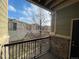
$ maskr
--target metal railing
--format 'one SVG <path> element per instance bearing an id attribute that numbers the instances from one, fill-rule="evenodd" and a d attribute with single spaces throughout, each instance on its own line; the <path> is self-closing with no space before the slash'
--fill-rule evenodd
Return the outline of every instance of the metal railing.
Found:
<path id="1" fill-rule="evenodd" d="M 27 41 L 18 42 L 9 44 L 6 44 L 2 47 L 4 48 L 3 53 L 3 59 L 35 59 L 40 56 L 44 54 L 49 51 L 50 47 L 50 37 L 44 37 L 46 38 L 41 38 Z"/>

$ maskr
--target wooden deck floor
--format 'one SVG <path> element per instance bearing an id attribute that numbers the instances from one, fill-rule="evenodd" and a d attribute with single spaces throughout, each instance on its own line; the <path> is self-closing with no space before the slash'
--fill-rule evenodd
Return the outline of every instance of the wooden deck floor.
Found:
<path id="1" fill-rule="evenodd" d="M 56 58 L 50 53 L 47 53 L 38 58 L 36 59 L 58 59 Z"/>

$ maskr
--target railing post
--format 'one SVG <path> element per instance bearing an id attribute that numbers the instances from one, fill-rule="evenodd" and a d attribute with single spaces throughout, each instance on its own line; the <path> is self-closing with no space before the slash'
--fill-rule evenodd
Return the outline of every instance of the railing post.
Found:
<path id="1" fill-rule="evenodd" d="M 0 58 L 3 59 L 4 59 L 3 50 L 3 46 L 2 44 L 0 48 L 1 48 L 0 52 L 1 50 L 0 56 L 1 54 Z"/>
<path id="2" fill-rule="evenodd" d="M 5 48 L 3 44 L 1 47 L 1 53 L 0 54 L 1 54 L 0 58 L 3 59 L 9 59 L 8 56 L 9 58 L 8 52 L 8 48 L 7 47 Z"/>
<path id="3" fill-rule="evenodd" d="M 34 59 L 36 59 L 36 40 L 35 40 L 34 44 L 35 42 L 34 46 L 35 44 L 35 54 Z"/>
<path id="4" fill-rule="evenodd" d="M 2 46 L 0 46 L 0 59 L 2 59 Z"/>
<path id="5" fill-rule="evenodd" d="M 49 53 L 51 50 L 51 36 L 49 36 Z"/>
<path id="6" fill-rule="evenodd" d="M 40 40 L 40 55 L 42 51 L 42 40 Z"/>

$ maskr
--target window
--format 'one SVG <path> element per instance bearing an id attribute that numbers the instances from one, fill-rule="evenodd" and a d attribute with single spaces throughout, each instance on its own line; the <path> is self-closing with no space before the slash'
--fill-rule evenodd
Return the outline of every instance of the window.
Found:
<path id="1" fill-rule="evenodd" d="M 13 30 L 17 30 L 17 23 L 13 23 Z"/>
<path id="2" fill-rule="evenodd" d="M 9 30 L 13 30 L 13 31 L 17 30 L 17 23 L 11 22 L 9 22 Z"/>

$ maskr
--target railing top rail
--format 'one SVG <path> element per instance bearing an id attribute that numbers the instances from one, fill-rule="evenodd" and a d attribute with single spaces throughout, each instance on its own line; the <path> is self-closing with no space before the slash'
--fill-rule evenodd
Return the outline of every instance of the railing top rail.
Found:
<path id="1" fill-rule="evenodd" d="M 3 46 L 8 46 L 15 45 L 28 42 L 36 41 L 44 39 L 50 38 L 50 36 L 42 38 L 40 38 L 31 40 L 18 42 L 6 44 Z"/>

